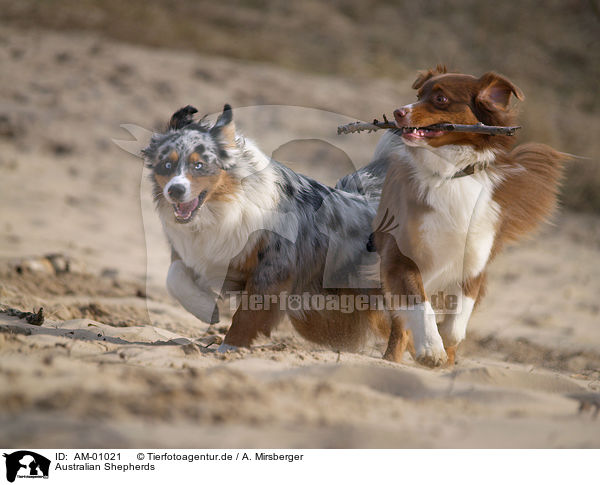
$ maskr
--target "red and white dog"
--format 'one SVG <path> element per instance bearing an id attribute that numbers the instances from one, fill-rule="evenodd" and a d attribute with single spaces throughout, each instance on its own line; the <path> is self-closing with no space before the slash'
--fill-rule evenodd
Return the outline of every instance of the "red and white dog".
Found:
<path id="1" fill-rule="evenodd" d="M 413 296 L 412 304 L 403 305 L 393 312 L 391 333 L 385 357 L 399 362 L 412 337 L 416 360 L 431 367 L 454 361 L 457 346 L 465 337 L 467 325 L 474 307 L 482 296 L 487 265 L 506 243 L 518 239 L 548 217 L 555 206 L 565 156 L 542 144 L 524 144 L 510 151 L 513 140 L 510 136 L 436 131 L 427 128 L 439 123 L 476 124 L 510 126 L 515 123 L 515 114 L 510 105 L 511 98 L 524 99 L 521 91 L 505 77 L 491 72 L 479 77 L 448 72 L 440 65 L 434 70 L 420 73 L 412 88 L 418 89 L 417 102 L 397 109 L 394 114 L 398 131 L 389 131 L 381 138 L 374 159 L 387 159 L 390 163 L 375 224 L 374 244 L 381 257 L 382 279 L 386 291 L 396 295 Z M 444 312 L 433 309 L 431 295 L 444 294 L 444 302 L 453 301 L 454 307 Z"/>

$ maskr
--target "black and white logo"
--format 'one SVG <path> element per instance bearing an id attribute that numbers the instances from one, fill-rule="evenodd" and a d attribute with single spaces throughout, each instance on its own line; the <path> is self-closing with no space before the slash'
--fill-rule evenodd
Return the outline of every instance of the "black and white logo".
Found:
<path id="1" fill-rule="evenodd" d="M 45 457 L 37 453 L 25 450 L 21 450 L 8 454 L 4 453 L 6 465 L 6 477 L 9 482 L 14 482 L 16 478 L 48 478 L 50 465 L 51 461 Z"/>

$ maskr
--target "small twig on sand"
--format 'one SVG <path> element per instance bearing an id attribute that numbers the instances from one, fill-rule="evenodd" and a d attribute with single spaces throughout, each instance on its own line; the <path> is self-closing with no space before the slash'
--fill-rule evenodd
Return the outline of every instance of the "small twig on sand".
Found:
<path id="1" fill-rule="evenodd" d="M 208 336 L 204 336 L 198 339 L 197 340 L 197 341 L 201 346 L 205 348 L 209 348 L 211 346 L 216 344 L 220 344 L 223 342 L 223 338 L 221 336 L 215 335 L 210 335 Z"/>
<path id="2" fill-rule="evenodd" d="M 45 319 L 42 306 L 37 312 L 25 312 L 17 310 L 13 308 L 8 308 L 2 312 L 7 314 L 9 316 L 15 316 L 20 319 L 24 319 L 30 324 L 34 325 L 39 326 L 43 324 Z"/>

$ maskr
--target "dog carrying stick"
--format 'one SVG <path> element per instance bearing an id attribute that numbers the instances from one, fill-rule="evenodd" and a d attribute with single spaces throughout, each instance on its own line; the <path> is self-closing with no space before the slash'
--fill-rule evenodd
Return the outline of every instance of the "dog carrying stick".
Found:
<path id="1" fill-rule="evenodd" d="M 424 128 L 434 131 L 461 132 L 465 132 L 494 135 L 502 135 L 513 136 L 517 130 L 521 128 L 520 126 L 513 126 L 509 127 L 499 126 L 490 126 L 479 123 L 472 125 L 453 124 L 449 123 L 443 123 L 429 126 Z M 338 135 L 343 134 L 357 133 L 362 131 L 366 131 L 370 132 L 382 129 L 389 129 L 402 130 L 395 123 L 388 121 L 385 115 L 383 123 L 376 119 L 371 123 L 362 122 L 358 121 L 344 125 L 338 126 L 337 131 Z M 412 127 L 407 129 L 413 130 Z"/>

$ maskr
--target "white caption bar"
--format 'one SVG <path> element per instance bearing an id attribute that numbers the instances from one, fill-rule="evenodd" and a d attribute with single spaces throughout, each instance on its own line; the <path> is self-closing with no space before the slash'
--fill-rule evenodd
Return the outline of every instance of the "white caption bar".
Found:
<path id="1" fill-rule="evenodd" d="M 531 483 L 586 483 L 597 474 L 597 465 L 600 461 L 600 450 L 249 450 L 169 450 L 123 449 L 75 450 L 0 450 L 4 455 L 4 474 L 0 482 L 33 485 L 40 479 L 39 485 L 64 484 L 129 484 L 141 481 L 145 484 L 184 483 L 221 482 L 232 483 L 259 483 L 263 484 L 304 483 L 360 483 L 397 482 L 482 484 Z"/>

